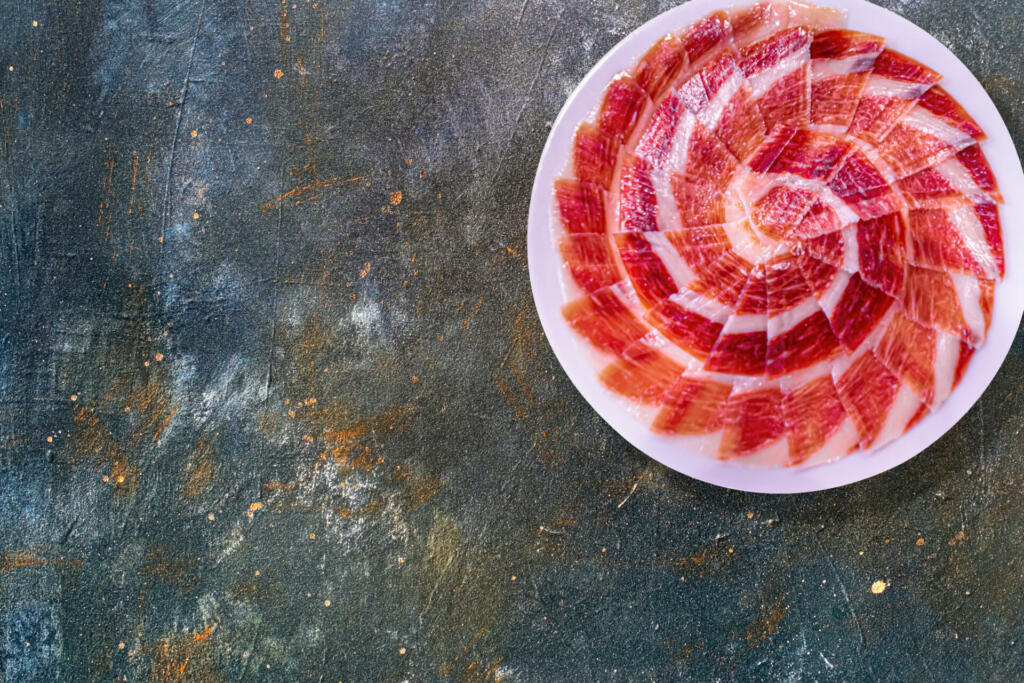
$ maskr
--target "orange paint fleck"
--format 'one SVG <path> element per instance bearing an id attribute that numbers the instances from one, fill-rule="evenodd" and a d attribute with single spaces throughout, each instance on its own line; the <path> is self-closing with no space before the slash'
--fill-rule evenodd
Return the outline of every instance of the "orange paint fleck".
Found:
<path id="1" fill-rule="evenodd" d="M 52 443 L 53 442 L 53 438 L 52 436 L 48 436 L 47 435 L 46 440 L 48 443 Z"/>
<path id="2" fill-rule="evenodd" d="M 360 279 L 365 278 L 369 273 L 371 269 L 371 263 L 367 261 L 361 269 L 360 268 L 359 275 Z"/>
<path id="3" fill-rule="evenodd" d="M 275 78 L 275 79 L 279 79 L 284 76 L 283 75 L 283 71 L 282 70 L 278 68 L 279 69 L 275 69 L 273 74 Z"/>
<path id="4" fill-rule="evenodd" d="M 156 353 L 154 357 L 157 362 L 161 362 L 165 358 L 164 357 L 162 353 Z"/>
<path id="5" fill-rule="evenodd" d="M 401 204 L 403 197 L 401 191 L 391 192 L 390 201 L 392 205 L 397 205 Z"/>
<path id="6" fill-rule="evenodd" d="M 198 135 L 198 131 L 194 129 L 190 132 L 190 136 L 195 139 Z"/>
<path id="7" fill-rule="evenodd" d="M 78 397 L 77 394 L 73 394 L 69 397 L 72 402 L 77 401 Z"/>
<path id="8" fill-rule="evenodd" d="M 200 218 L 198 217 L 200 217 L 198 212 L 194 212 L 192 218 L 195 220 Z"/>
<path id="9" fill-rule="evenodd" d="M 252 124 L 253 120 L 251 117 L 247 117 L 245 120 L 246 124 L 248 125 Z"/>
<path id="10" fill-rule="evenodd" d="M 919 538 L 918 540 L 917 538 L 916 544 L 917 546 L 921 546 L 925 545 L 925 541 L 924 538 Z"/>

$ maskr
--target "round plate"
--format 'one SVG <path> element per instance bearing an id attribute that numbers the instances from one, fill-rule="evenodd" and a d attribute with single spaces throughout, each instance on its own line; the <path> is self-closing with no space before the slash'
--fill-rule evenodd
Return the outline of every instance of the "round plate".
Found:
<path id="1" fill-rule="evenodd" d="M 672 469 L 708 483 L 739 490 L 766 493 L 802 493 L 846 485 L 889 470 L 910 459 L 952 428 L 981 396 L 1001 366 L 1016 335 L 1024 309 L 1024 273 L 1021 269 L 1024 232 L 1016 226 L 1016 216 L 1024 212 L 1024 174 L 1007 127 L 983 87 L 957 57 L 931 35 L 902 17 L 863 0 L 824 0 L 816 3 L 848 11 L 847 28 L 884 35 L 888 46 L 912 57 L 943 74 L 942 86 L 961 102 L 989 136 L 982 146 L 1006 200 L 1001 213 L 1008 275 L 996 286 L 995 307 L 988 339 L 975 354 L 962 381 L 940 408 L 898 439 L 872 453 L 859 452 L 832 463 L 803 468 L 757 468 L 743 465 L 741 459 L 723 462 L 683 451 L 675 439 L 656 434 L 629 412 L 629 401 L 610 393 L 598 382 L 598 370 L 589 361 L 589 352 L 564 321 L 560 311 L 564 302 L 560 280 L 561 263 L 552 227 L 554 180 L 563 174 L 577 125 L 596 109 L 607 85 L 616 73 L 629 69 L 662 35 L 677 32 L 712 11 L 746 3 L 717 0 L 693 0 L 653 18 L 621 41 L 590 71 L 566 102 L 553 126 L 543 152 L 532 191 L 528 233 L 528 261 L 533 295 L 544 330 L 557 358 L 575 386 L 603 419 L 638 449 Z"/>

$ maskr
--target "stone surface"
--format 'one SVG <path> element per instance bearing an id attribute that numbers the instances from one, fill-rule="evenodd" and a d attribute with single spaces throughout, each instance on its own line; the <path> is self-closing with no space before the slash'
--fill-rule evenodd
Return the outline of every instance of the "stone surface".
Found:
<path id="1" fill-rule="evenodd" d="M 859 485 L 807 496 L 769 497 L 724 491 L 669 472 L 622 442 L 572 388 L 545 342 L 532 303 L 524 253 L 528 193 L 548 128 L 571 89 L 607 49 L 670 3 L 278 1 L 29 2 L 5 4 L 0 33 L 0 616 L 5 680 L 672 680 L 1008 680 L 1023 678 L 1024 601 L 1020 437 L 1024 348 L 1020 338 L 987 394 L 953 431 L 907 465 Z M 985 84 L 1017 139 L 1024 140 L 1020 51 L 1024 30 L 1012 0 L 966 2 L 885 1 L 949 45 Z"/>

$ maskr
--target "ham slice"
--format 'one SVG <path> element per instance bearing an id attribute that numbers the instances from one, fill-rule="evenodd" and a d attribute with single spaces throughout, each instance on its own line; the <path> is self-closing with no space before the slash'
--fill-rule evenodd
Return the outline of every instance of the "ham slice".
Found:
<path id="1" fill-rule="evenodd" d="M 885 41 L 881 37 L 849 30 L 838 29 L 817 33 L 811 45 L 812 75 L 810 118 L 812 124 L 840 133 L 845 132 L 850 126 L 862 93 L 867 83 L 876 59 L 883 49 Z"/>
<path id="2" fill-rule="evenodd" d="M 863 90 L 848 133 L 874 145 L 878 144 L 927 90 L 941 79 L 941 75 L 907 56 L 886 48 L 874 61 L 871 73 Z"/>

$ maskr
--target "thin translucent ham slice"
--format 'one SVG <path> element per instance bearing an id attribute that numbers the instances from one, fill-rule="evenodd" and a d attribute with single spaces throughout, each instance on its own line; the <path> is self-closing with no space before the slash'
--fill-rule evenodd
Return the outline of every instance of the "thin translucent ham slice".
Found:
<path id="1" fill-rule="evenodd" d="M 783 440 L 786 435 L 786 430 L 783 412 L 783 395 L 777 384 L 758 382 L 748 389 L 741 384 L 736 385 L 725 406 L 723 421 L 724 428 L 719 453 L 719 458 L 728 459 L 740 457 L 748 457 L 763 451 L 780 442 L 784 450 L 787 446 Z"/>
<path id="2" fill-rule="evenodd" d="M 839 171 L 839 162 L 853 150 L 851 144 L 833 135 L 808 129 L 800 129 L 794 131 L 769 168 L 769 173 L 788 173 L 812 180 L 828 181 Z"/>
<path id="3" fill-rule="evenodd" d="M 927 327 L 938 329 L 960 338 L 965 343 L 977 348 L 984 340 L 991 322 L 994 282 L 967 275 L 953 274 L 925 268 L 908 266 L 906 284 L 902 294 L 903 309 L 909 318 Z"/>
<path id="4" fill-rule="evenodd" d="M 685 48 L 680 40 L 676 36 L 668 35 L 663 38 L 651 48 L 647 52 L 638 63 L 633 72 L 633 78 L 647 93 L 650 98 L 655 100 L 662 95 L 679 72 L 686 67 L 687 59 Z"/>
<path id="5" fill-rule="evenodd" d="M 679 89 L 680 101 L 692 112 L 705 128 L 723 142 L 737 159 L 746 159 L 762 142 L 766 131 L 764 123 L 755 102 L 751 88 L 738 62 L 738 55 L 732 48 L 723 51 L 709 62 Z"/>
<path id="6" fill-rule="evenodd" d="M 891 296 L 896 296 L 902 291 L 905 278 L 907 249 L 907 227 L 902 213 L 894 213 L 882 217 L 861 221 L 856 225 L 857 255 L 859 272 L 866 283 Z"/>
<path id="7" fill-rule="evenodd" d="M 684 169 L 671 175 L 672 188 L 682 225 L 696 226 L 723 223 L 727 221 L 726 204 L 728 184 L 738 163 L 735 158 L 721 142 L 707 131 L 700 123 L 694 121 L 682 135 L 677 134 L 676 151 L 670 161 L 672 167 Z"/>
<path id="8" fill-rule="evenodd" d="M 874 331 L 895 301 L 892 297 L 866 283 L 858 272 L 850 276 L 846 271 L 838 270 L 832 284 L 821 297 L 820 302 L 822 309 L 829 317 L 830 323 L 836 337 L 848 350 L 855 350 Z"/>
<path id="9" fill-rule="evenodd" d="M 755 266 L 732 250 L 728 250 L 719 257 L 701 268 L 698 278 L 690 284 L 689 288 L 698 293 L 732 307 L 739 305 L 744 287 L 748 280 Z"/>
<path id="10" fill-rule="evenodd" d="M 563 316 L 572 329 L 596 348 L 602 351 L 619 355 L 628 347 L 648 333 L 650 328 L 637 318 L 627 303 L 628 297 L 620 287 L 614 286 L 590 293 L 565 305 L 562 310 Z"/>
<path id="11" fill-rule="evenodd" d="M 861 149 L 854 149 L 846 157 L 828 184 L 829 189 L 863 219 L 872 219 L 901 210 L 903 206 L 902 197 L 892 188 L 893 179 Z"/>
<path id="12" fill-rule="evenodd" d="M 623 274 L 606 234 L 571 234 L 563 236 L 559 241 L 559 248 L 564 263 L 573 281 L 584 291 L 591 292 L 601 289 L 622 280 Z"/>
<path id="13" fill-rule="evenodd" d="M 876 345 L 874 352 L 879 361 L 894 375 L 911 388 L 921 401 L 929 405 L 940 405 L 953 389 L 957 365 L 960 358 L 961 342 L 959 338 L 919 325 L 899 312 L 891 317 L 888 326 Z"/>
<path id="14" fill-rule="evenodd" d="M 857 447 L 860 438 L 856 428 L 848 416 L 836 389 L 830 371 L 825 367 L 818 367 L 783 378 L 782 387 L 785 391 L 782 405 L 789 450 L 789 465 L 793 466 L 805 463 L 813 457 L 817 462 L 825 462 L 847 455 Z"/>
<path id="15" fill-rule="evenodd" d="M 563 229 L 569 233 L 604 233 L 606 229 L 605 224 L 605 192 L 600 186 L 572 179 L 561 178 L 555 181 L 555 197 Z"/>
<path id="16" fill-rule="evenodd" d="M 801 26 L 784 30 L 744 48 L 741 52 L 740 65 L 748 79 L 754 96 L 767 128 L 771 129 L 775 124 L 806 125 L 810 119 L 810 46 L 812 38 L 810 31 Z"/>
<path id="17" fill-rule="evenodd" d="M 703 361 L 708 357 L 721 333 L 724 323 L 729 316 L 729 309 L 721 304 L 688 289 L 659 301 L 645 316 L 645 320 L 659 331 L 669 340 L 694 357 Z"/>
<path id="18" fill-rule="evenodd" d="M 633 131 L 640 113 L 649 102 L 649 98 L 646 91 L 629 74 L 619 74 L 609 85 L 605 93 L 598 117 L 600 127 L 602 131 L 621 142 L 629 138 Z"/>
<path id="19" fill-rule="evenodd" d="M 763 266 L 755 266 L 736 306 L 736 312 L 726 322 L 704 366 L 706 371 L 746 376 L 763 376 L 766 368 L 767 340 L 767 303 L 764 284 L 765 272 Z"/>
<path id="20" fill-rule="evenodd" d="M 708 15 L 691 26 L 681 37 L 681 41 L 684 47 L 691 68 L 696 69 L 700 67 L 720 50 L 732 45 L 732 31 L 727 15 L 723 10 Z"/>
<path id="21" fill-rule="evenodd" d="M 907 56 L 887 48 L 876 59 L 866 85 L 863 90 L 848 133 L 875 145 L 879 144 L 904 115 L 927 90 L 941 79 L 941 75 Z"/>
<path id="22" fill-rule="evenodd" d="M 905 177 L 954 156 L 958 152 L 973 145 L 985 136 L 983 131 L 957 102 L 942 87 L 934 86 L 923 95 L 916 104 L 896 125 L 886 136 L 879 148 L 879 153 L 899 177 Z"/>
<path id="23" fill-rule="evenodd" d="M 613 177 L 619 144 L 617 139 L 594 124 L 583 122 L 577 129 L 573 151 L 574 166 L 577 178 L 582 182 L 591 183 L 605 189 L 609 188 Z"/>
<path id="24" fill-rule="evenodd" d="M 614 237 L 622 263 L 642 304 L 649 308 L 670 295 L 679 291 L 679 287 L 686 283 L 677 283 L 666 264 L 674 262 L 665 251 L 664 246 L 668 241 L 662 233 L 616 233 Z"/>
<path id="25" fill-rule="evenodd" d="M 656 417 L 651 428 L 658 433 L 684 436 L 710 434 L 718 431 L 723 427 L 724 408 L 732 390 L 731 385 L 713 379 L 706 375 L 693 374 L 680 376 L 663 396 L 661 410 Z"/>
<path id="26" fill-rule="evenodd" d="M 840 352 L 841 346 L 833 331 L 828 318 L 815 298 L 813 288 L 804 275 L 800 266 L 801 256 L 788 252 L 774 256 L 766 266 L 767 300 L 768 306 L 766 368 L 769 377 L 778 377 L 799 371 L 835 357 Z"/>
<path id="27" fill-rule="evenodd" d="M 642 404 L 657 405 L 661 403 L 664 395 L 684 372 L 685 367 L 674 360 L 668 355 L 644 340 L 640 340 L 627 347 L 620 358 L 608 366 L 600 373 L 599 378 L 606 387 L 613 392 Z"/>
<path id="28" fill-rule="evenodd" d="M 998 214 L 993 204 L 974 204 L 952 201 L 941 208 L 919 209 L 911 210 L 908 214 L 909 236 L 909 260 L 913 265 L 934 269 L 969 274 L 988 279 L 994 279 L 1001 276 L 1003 268 L 1003 251 Z"/>
<path id="29" fill-rule="evenodd" d="M 920 404 L 911 391 L 901 392 L 901 382 L 875 356 L 870 350 L 865 350 L 854 358 L 837 362 L 833 370 L 833 378 L 841 401 L 856 426 L 860 439 L 860 447 L 864 449 L 879 447 L 903 433 L 911 419 L 917 414 Z"/>
<path id="30" fill-rule="evenodd" d="M 624 232 L 645 232 L 658 230 L 658 199 L 653 181 L 650 164 L 641 157 L 625 154 L 623 160 L 620 177 L 619 196 L 619 210 L 620 230 Z"/>
<path id="31" fill-rule="evenodd" d="M 885 40 L 881 37 L 850 30 L 833 30 L 816 33 L 810 49 L 812 61 L 811 69 L 812 79 L 810 114 L 811 123 L 820 126 L 826 126 L 837 132 L 845 132 L 852 121 L 857 105 L 876 59 L 884 48 Z"/>
<path id="32" fill-rule="evenodd" d="M 759 233 L 775 241 L 780 241 L 790 236 L 817 200 L 817 195 L 809 189 L 780 182 L 769 186 L 763 195 L 752 201 L 750 213 L 752 223 Z"/>
<path id="33" fill-rule="evenodd" d="M 911 207 L 927 208 L 947 199 L 963 196 L 976 203 L 993 202 L 1002 202 L 1003 198 L 999 190 L 993 173 L 979 145 L 973 145 L 962 150 L 953 157 L 939 164 L 902 179 L 898 183 L 898 187 Z"/>

